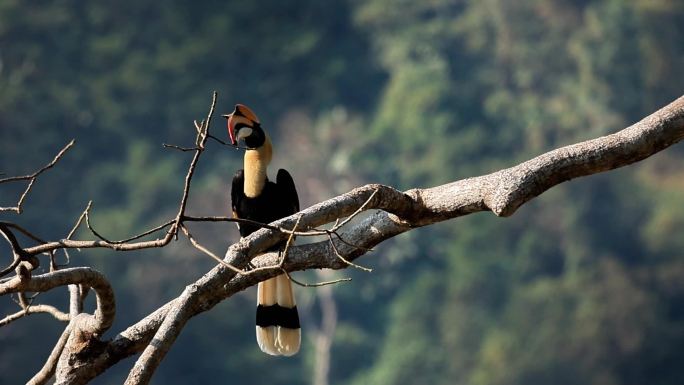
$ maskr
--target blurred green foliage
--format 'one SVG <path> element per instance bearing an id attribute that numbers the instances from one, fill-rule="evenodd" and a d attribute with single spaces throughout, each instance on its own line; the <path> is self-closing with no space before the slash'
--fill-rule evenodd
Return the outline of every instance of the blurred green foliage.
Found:
<path id="1" fill-rule="evenodd" d="M 297 182 L 304 207 L 365 182 L 382 182 L 402 189 L 430 186 L 501 169 L 550 149 L 619 130 L 682 94 L 684 87 L 684 5 L 665 0 L 603 1 L 408 0 L 169 2 L 125 1 L 108 4 L 100 2 L 3 0 L 0 4 L 0 172 L 20 175 L 44 163 L 68 140 L 76 137 L 77 147 L 37 183 L 20 217 L 6 214 L 46 238 L 63 238 L 89 199 L 94 199 L 93 223 L 107 237 L 124 238 L 172 216 L 180 194 L 188 156 L 161 149 L 162 142 L 188 146 L 193 140 L 192 120 L 205 117 L 212 89 L 219 90 L 220 112 L 229 112 L 237 101 L 255 109 L 276 142 L 276 166 L 289 168 Z M 387 242 L 360 262 L 376 268 L 371 275 L 351 270 L 336 273 L 353 276 L 354 283 L 334 287 L 338 316 L 328 377 L 331 384 L 679 384 L 684 376 L 684 269 L 682 231 L 684 227 L 684 151 L 678 146 L 627 169 L 562 184 L 523 207 L 509 220 L 482 213 L 416 231 Z M 253 293 L 240 294 L 190 323 L 153 379 L 156 384 L 243 383 L 310 384 L 316 361 L 312 336 L 320 314 L 315 289 L 297 289 L 305 328 L 303 353 L 292 359 L 274 359 L 258 352 L 253 334 Z M 181 241 L 165 249 L 129 254 L 89 251 L 72 255 L 71 265 L 94 265 L 112 279 L 119 304 L 115 332 L 171 298 L 214 264 Z M 41 366 L 60 330 L 56 322 L 37 315 L 0 329 L 0 383 L 24 382 Z M 192 214 L 227 215 L 229 180 L 242 161 L 240 153 L 213 145 L 200 166 L 189 205 Z M 233 226 L 193 226 L 200 240 L 218 253 L 238 237 Z M 131 360 L 109 369 L 95 384 L 121 384 Z M 2 188 L 2 205 L 12 203 L 16 190 Z M 226 136 L 219 118 L 211 128 L 217 136 Z M 63 301 L 63 293 L 50 293 L 38 299 Z M 7 298 L 0 308 L 6 314 L 13 305 Z M 303 280 L 315 280 L 313 273 L 300 273 Z"/>

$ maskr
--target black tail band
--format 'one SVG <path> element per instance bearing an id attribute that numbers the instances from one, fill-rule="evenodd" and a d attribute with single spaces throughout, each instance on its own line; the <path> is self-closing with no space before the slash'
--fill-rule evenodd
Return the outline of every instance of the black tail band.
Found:
<path id="1" fill-rule="evenodd" d="M 286 308 L 276 304 L 268 306 L 258 305 L 256 315 L 256 325 L 262 327 L 275 326 L 279 326 L 292 329 L 296 329 L 300 328 L 300 324 L 296 306 L 292 308 Z"/>

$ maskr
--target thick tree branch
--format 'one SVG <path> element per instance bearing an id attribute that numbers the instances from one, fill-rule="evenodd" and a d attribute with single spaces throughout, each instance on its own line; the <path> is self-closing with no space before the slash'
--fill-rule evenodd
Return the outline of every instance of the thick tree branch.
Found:
<path id="1" fill-rule="evenodd" d="M 130 372 L 124 384 L 127 385 L 136 385 L 149 383 L 155 371 L 173 344 L 185 325 L 192 315 L 196 314 L 193 310 L 194 303 L 197 299 L 195 293 L 196 285 L 191 285 L 185 288 L 183 293 L 178 299 L 175 304 L 165 316 L 163 321 L 157 330 L 152 341 L 148 344 Z"/>
<path id="2" fill-rule="evenodd" d="M 395 215 L 379 212 L 341 234 L 341 238 L 352 239 L 362 247 L 371 247 L 383 240 L 412 228 L 471 213 L 488 209 L 499 215 L 510 215 L 523 203 L 556 184 L 574 177 L 591 174 L 631 163 L 660 150 L 682 138 L 682 99 L 663 110 L 660 119 L 649 118 L 617 134 L 552 151 L 515 167 L 495 173 L 429 189 L 418 189 L 403 193 L 385 186 L 369 185 L 305 210 L 303 224 L 305 228 L 313 228 L 350 214 L 367 204 L 369 209 L 382 209 Z M 288 271 L 319 267 L 343 268 L 348 266 L 335 256 L 333 245 L 328 241 L 295 248 L 285 266 Z M 216 277 L 193 285 L 194 290 L 175 301 L 171 315 L 156 319 L 164 326 L 156 332 L 164 336 L 171 330 L 172 341 L 192 313 L 188 304 L 194 295 L 210 294 L 215 292 Z M 282 239 L 284 234 L 265 228 L 229 250 L 225 261 L 243 268 L 250 258 Z M 279 274 L 276 270 L 264 270 L 259 274 L 244 276 L 218 267 L 209 276 L 231 278 L 221 296 L 213 296 L 207 304 L 193 311 L 204 311 L 225 297 L 254 284 L 259 280 Z M 335 247 L 352 260 L 365 252 L 364 249 L 352 247 L 340 241 Z M 278 264 L 271 253 L 260 258 L 256 265 L 262 265 L 261 260 L 269 264 Z M 273 225 L 287 228 L 294 219 L 289 218 Z M 152 343 L 148 349 L 154 351 L 158 348 Z M 149 365 L 141 369 L 151 374 Z M 378 195 L 370 203 L 371 195 Z"/>
<path id="3" fill-rule="evenodd" d="M 41 385 L 46 384 L 49 379 L 53 376 L 59 359 L 70 335 L 71 331 L 71 326 L 69 325 L 64 330 L 50 354 L 44 365 L 37 374 L 36 373 L 32 379 L 28 381 L 26 385 Z"/>
<path id="4" fill-rule="evenodd" d="M 86 359 L 73 358 L 77 364 L 69 365 L 63 353 L 58 368 L 57 383 L 83 384 L 124 358 L 143 351 L 127 379 L 128 384 L 147 384 L 157 366 L 190 318 L 211 308 L 221 301 L 265 279 L 287 272 L 316 268 L 344 269 L 378 243 L 411 229 L 482 211 L 490 211 L 499 216 L 510 216 L 523 204 L 556 185 L 568 180 L 624 166 L 641 160 L 684 139 L 684 96 L 643 120 L 615 134 L 553 150 L 516 166 L 486 175 L 462 180 L 435 187 L 402 192 L 384 185 L 367 185 L 313 206 L 297 214 L 268 225 L 229 247 L 221 263 L 187 288 L 180 296 L 117 335 Z M 183 227 L 181 222 L 199 219 L 184 215 L 192 175 L 199 156 L 209 138 L 208 127 L 216 101 L 214 97 L 208 118 L 195 126 L 197 132 L 195 154 L 187 174 L 179 210 L 174 220 L 155 229 L 171 226 L 164 238 L 136 243 L 100 241 L 72 241 L 68 239 L 23 249 L 30 256 L 60 248 L 83 247 L 106 247 L 118 250 L 128 250 L 166 245 Z M 86 274 L 80 269 L 69 269 L 30 278 L 30 265 L 14 278 L 0 284 L 0 294 L 22 291 L 41 291 L 68 284 L 84 283 L 94 288 L 98 297 L 98 310 L 94 316 L 80 313 L 74 323 L 84 316 L 100 320 L 89 330 L 98 335 L 111 325 L 113 314 L 113 294 L 111 298 L 111 318 L 103 314 L 103 292 L 112 291 L 108 284 L 98 286 L 104 278 L 90 271 L 91 279 L 75 280 L 75 274 Z M 292 233 L 308 235 L 314 234 L 329 235 L 329 240 L 288 248 L 287 259 L 281 260 L 276 252 L 262 252 L 288 238 Z M 343 219 L 356 216 L 360 211 L 375 211 L 363 219 Z M 334 231 L 318 230 L 321 226 L 335 222 Z M 71 346 L 78 333 L 71 333 L 66 345 Z M 212 217 L 200 219 L 224 221 L 230 218 Z M 9 243 L 14 241 L 3 232 Z M 257 268 L 249 270 L 250 262 Z"/>
<path id="5" fill-rule="evenodd" d="M 16 276 L 9 280 L 0 284 L 0 295 L 23 292 L 43 292 L 58 287 L 74 284 L 83 284 L 95 289 L 97 306 L 94 315 L 79 314 L 78 320 L 72 320 L 72 323 L 76 322 L 77 328 L 85 333 L 96 335 L 100 335 L 111 327 L 115 312 L 115 304 L 113 291 L 106 278 L 96 270 L 86 267 L 80 267 L 61 270 L 45 274 L 30 277 Z"/>
<path id="6" fill-rule="evenodd" d="M 271 246 L 287 238 L 287 233 L 272 228 L 292 228 L 301 215 L 300 226 L 304 230 L 318 227 L 350 215 L 366 204 L 365 210 L 380 210 L 339 233 L 340 238 L 354 242 L 336 240 L 291 247 L 287 260 L 282 267 L 287 271 L 321 268 L 341 269 L 350 266 L 335 255 L 335 248 L 351 261 L 364 254 L 368 249 L 389 238 L 414 228 L 481 211 L 490 211 L 500 216 L 509 216 L 524 203 L 563 181 L 620 167 L 636 162 L 668 147 L 684 138 L 684 96 L 638 123 L 618 133 L 554 150 L 511 168 L 475 178 L 471 178 L 427 189 L 413 189 L 404 193 L 390 187 L 379 185 L 367 185 L 313 206 L 297 214 L 273 223 L 270 228 L 262 229 L 228 248 L 224 262 L 243 270 L 250 261 L 257 267 L 277 266 L 279 262 L 277 253 L 268 253 L 255 257 Z M 185 290 L 182 296 L 173 300 L 115 337 L 108 345 L 106 351 L 93 364 L 94 371 L 98 373 L 120 360 L 145 348 L 162 324 L 180 327 L 173 332 L 175 337 L 189 317 L 212 308 L 218 302 L 267 278 L 274 277 L 282 272 L 278 269 L 261 269 L 253 274 L 240 274 L 220 264 Z M 145 379 L 132 383 L 146 383 Z"/>

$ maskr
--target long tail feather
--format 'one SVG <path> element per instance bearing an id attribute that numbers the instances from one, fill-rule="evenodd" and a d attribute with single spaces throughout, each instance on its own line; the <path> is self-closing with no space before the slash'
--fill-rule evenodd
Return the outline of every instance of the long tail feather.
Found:
<path id="1" fill-rule="evenodd" d="M 257 342 L 261 350 L 266 353 L 272 355 L 280 355 L 276 345 L 277 337 L 277 326 L 273 325 L 269 320 L 269 311 L 276 303 L 276 291 L 277 283 L 276 279 L 269 279 L 258 284 L 258 295 L 256 333 Z"/>
<path id="2" fill-rule="evenodd" d="M 288 318 L 282 319 L 278 326 L 277 341 L 276 346 L 281 355 L 287 356 L 291 356 L 295 354 L 299 351 L 301 340 L 301 332 L 294 294 L 291 282 L 285 274 L 277 276 L 277 304 L 282 307 L 289 310 L 283 315 Z"/>
<path id="3" fill-rule="evenodd" d="M 301 342 L 301 330 L 292 286 L 290 281 L 285 274 L 259 283 L 258 288 L 258 299 L 256 319 L 256 329 L 257 341 L 261 350 L 268 354 L 290 356 L 298 353 Z"/>

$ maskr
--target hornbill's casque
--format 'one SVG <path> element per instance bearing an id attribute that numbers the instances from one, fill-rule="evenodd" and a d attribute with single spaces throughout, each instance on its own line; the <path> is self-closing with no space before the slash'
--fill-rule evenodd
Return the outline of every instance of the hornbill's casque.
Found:
<path id="1" fill-rule="evenodd" d="M 262 128 L 256 115 L 246 106 L 237 104 L 232 114 L 224 115 L 227 120 L 229 135 L 234 146 L 242 139 L 247 149 L 244 156 L 244 169 L 238 170 L 233 179 L 231 193 L 233 217 L 247 219 L 263 223 L 269 223 L 299 211 L 298 195 L 291 175 L 284 169 L 278 170 L 275 183 L 268 180 L 267 168 L 272 159 L 273 151 L 271 141 Z M 273 355 L 291 356 L 297 353 L 300 347 L 301 335 L 300 325 L 291 282 L 285 274 L 258 283 L 258 291 L 256 319 L 256 334 L 258 345 L 263 352 Z M 259 229 L 258 225 L 239 223 L 240 236 L 244 237 Z M 274 246 L 271 250 L 283 250 L 285 242 Z"/>

